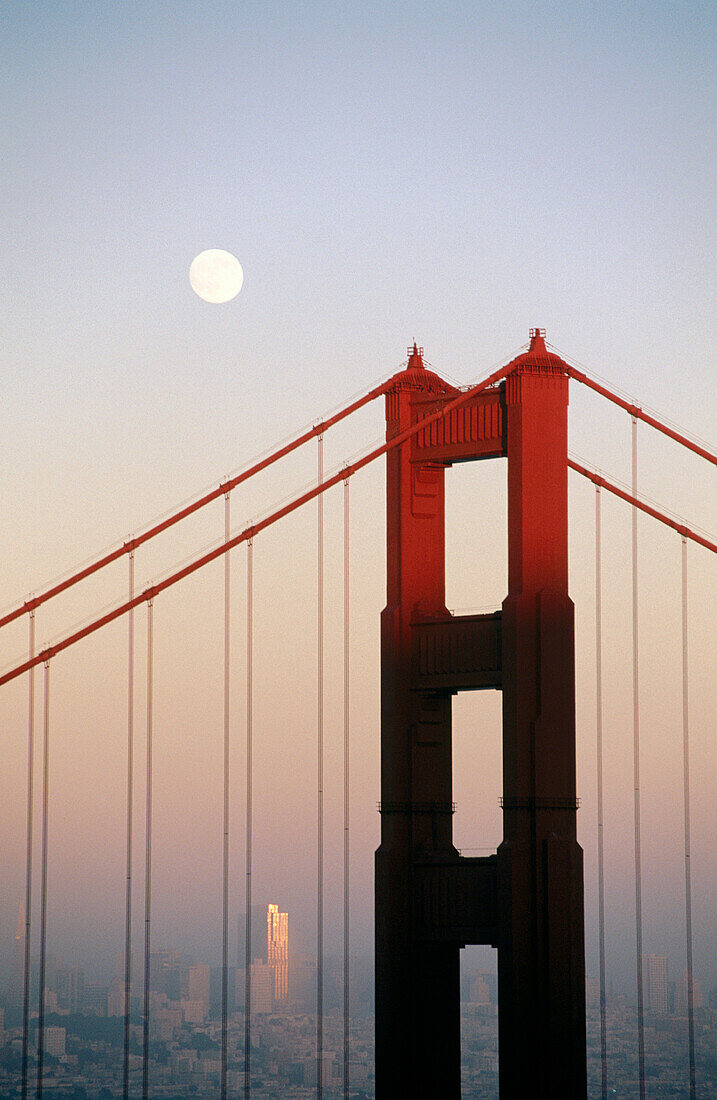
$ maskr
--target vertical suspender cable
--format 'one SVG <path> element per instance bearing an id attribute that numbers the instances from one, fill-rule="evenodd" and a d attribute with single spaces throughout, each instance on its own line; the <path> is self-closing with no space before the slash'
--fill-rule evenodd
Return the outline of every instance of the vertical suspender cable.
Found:
<path id="1" fill-rule="evenodd" d="M 133 781 L 134 699 L 134 609 L 128 612 L 128 657 L 127 766 L 126 854 L 125 952 L 124 967 L 124 1038 L 123 1061 L 123 1100 L 129 1100 L 129 1063 L 131 996 L 131 942 L 132 900 Z M 131 550 L 128 559 L 129 570 L 128 597 L 131 602 L 134 596 L 134 550 Z"/>
<path id="2" fill-rule="evenodd" d="M 350 832 L 350 710 L 349 706 L 350 674 L 350 618 L 349 523 L 350 519 L 349 502 L 349 477 L 344 480 L 344 692 L 344 713 L 343 717 L 344 733 L 344 903 L 343 923 L 344 945 L 343 1006 L 343 1087 L 344 1100 L 348 1100 L 350 1091 L 349 1065 L 350 1045 L 350 998 Z"/>
<path id="3" fill-rule="evenodd" d="M 604 895 L 603 764 L 602 666 L 602 629 L 601 503 L 601 489 L 596 485 L 595 504 L 596 560 L 596 709 L 597 797 L 598 890 L 599 943 L 600 1022 L 601 1062 L 601 1100 L 607 1100 L 607 1055 L 606 1032 L 605 918 Z"/>
<path id="4" fill-rule="evenodd" d="M 690 1100 L 695 1100 L 696 1092 L 694 1018 L 692 934 L 691 877 L 690 850 L 690 773 L 689 750 L 688 667 L 687 596 L 687 540 L 683 535 L 682 542 L 682 632 L 683 678 L 683 767 L 684 803 L 685 888 L 686 946 L 687 980 L 689 1067 L 690 1079 Z"/>
<path id="5" fill-rule="evenodd" d="M 29 1040 L 30 955 L 31 933 L 32 871 L 34 776 L 34 717 L 35 703 L 34 680 L 34 667 L 29 670 L 28 713 L 27 818 L 26 871 L 25 896 L 25 923 L 23 977 L 23 1021 L 22 1044 L 22 1081 L 21 1094 L 22 1100 L 27 1099 L 27 1087 Z M 35 643 L 35 609 L 29 614 L 29 659 L 34 659 Z"/>
<path id="6" fill-rule="evenodd" d="M 43 766 L 43 808 L 42 831 L 41 882 L 40 949 L 39 993 L 37 1060 L 37 1099 L 41 1100 L 43 1089 L 45 987 L 46 952 L 47 879 L 48 826 L 49 784 L 49 683 L 50 663 L 47 659 L 44 663 L 44 707 Z"/>
<path id="7" fill-rule="evenodd" d="M 323 493 L 317 497 L 317 705 L 317 1044 L 316 1095 L 318 1100 L 322 1098 L 323 1074 L 323 656 Z M 323 482 L 323 432 L 318 437 L 318 483 Z"/>
<path id="8" fill-rule="evenodd" d="M 145 828 L 146 843 L 145 858 L 145 928 L 144 951 L 144 993 L 143 1016 L 143 1073 L 142 1096 L 143 1100 L 148 1100 L 150 977 L 151 888 L 151 848 L 152 826 L 152 754 L 153 710 L 153 601 L 150 597 L 147 606 L 147 652 L 146 747 L 146 805 Z"/>
<path id="9" fill-rule="evenodd" d="M 230 691 L 230 553 L 225 553 L 224 558 L 224 729 L 223 752 L 223 880 L 222 943 L 222 992 L 221 1015 L 221 1079 L 220 1090 L 221 1100 L 227 1100 L 227 1061 L 228 979 L 229 869 L 229 747 Z M 225 495 L 225 541 L 229 541 L 230 531 L 230 495 L 228 491 Z"/>
<path id="10" fill-rule="evenodd" d="M 253 701 L 252 697 L 253 679 L 253 541 L 250 537 L 247 543 L 247 625 L 246 690 L 246 889 L 245 970 L 245 1020 L 244 1043 L 244 1092 L 245 1100 L 249 1100 L 251 1093 L 251 920 L 252 894 L 252 773 Z"/>
<path id="11" fill-rule="evenodd" d="M 632 516 L 632 606 L 633 628 L 633 743 L 635 896 L 636 940 L 636 969 L 638 1048 L 639 1100 L 645 1100 L 644 1015 L 643 992 L 641 857 L 640 814 L 639 665 L 638 634 L 638 568 L 637 545 L 637 510 L 633 507 Z M 632 415 L 632 496 L 637 497 L 637 418 Z"/>

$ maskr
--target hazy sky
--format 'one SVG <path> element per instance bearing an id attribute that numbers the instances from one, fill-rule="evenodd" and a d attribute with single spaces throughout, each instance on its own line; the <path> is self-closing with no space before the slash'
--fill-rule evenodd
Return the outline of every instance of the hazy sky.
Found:
<path id="1" fill-rule="evenodd" d="M 0 9 L 0 199 L 3 251 L 0 412 L 4 458 L 0 606 L 11 605 L 397 369 L 415 336 L 438 371 L 467 384 L 517 349 L 537 323 L 555 346 L 695 435 L 715 441 L 714 6 L 708 3 L 182 3 L 5 3 Z M 218 954 L 221 803 L 221 566 L 157 603 L 156 941 Z M 291 521 L 256 544 L 256 897 L 289 907 L 311 947 L 315 733 L 315 551 L 310 517 Z M 54 664 L 49 940 L 69 957 L 82 941 L 109 959 L 122 947 L 126 627 L 121 625 Z M 680 957 L 682 920 L 679 539 L 641 521 L 646 950 Z M 383 600 L 382 470 L 374 470 L 353 488 L 354 832 L 357 950 L 370 943 L 372 853 L 378 834 L 378 616 Z M 629 515 L 606 500 L 606 712 L 609 969 L 625 968 L 631 957 L 631 776 Z M 704 970 L 715 955 L 709 832 L 716 769 L 713 745 L 715 567 L 708 553 L 691 549 L 696 953 Z M 505 590 L 504 470 L 499 462 L 450 471 L 448 597 L 452 607 L 498 606 Z M 577 604 L 581 825 L 588 877 L 587 902 L 594 907 L 593 492 L 571 480 L 573 594 Z M 500 837 L 498 698 L 488 693 L 456 701 L 457 844 L 493 848 Z M 339 944 L 341 764 L 341 493 L 327 501 L 327 865 L 330 871 L 327 943 Z M 9 944 L 23 887 L 26 683 L 4 692 L 5 802 L 0 823 L 6 848 L 0 943 Z M 647 494 L 713 533 L 717 528 L 714 474 L 644 434 L 640 476 Z M 233 907 L 243 906 L 244 567 L 244 551 L 233 558 Z M 571 447 L 616 478 L 629 479 L 629 420 L 572 389 Z M 231 250 L 244 265 L 244 290 L 227 306 L 208 305 L 190 291 L 187 268 L 196 253 L 211 246 Z M 219 506 L 176 538 L 138 556 L 138 585 L 220 536 L 224 517 Z M 38 616 L 38 639 L 46 639 L 122 595 L 127 576 L 122 565 L 107 583 Z M 314 453 L 232 501 L 236 527 L 315 476 Z M 144 617 L 137 616 L 137 915 L 141 896 Z M 375 407 L 351 430 L 327 438 L 327 467 L 381 436 L 382 408 Z M 26 646 L 25 624 L 2 639 L 3 665 Z M 594 918 L 588 917 L 589 952 L 594 959 Z"/>

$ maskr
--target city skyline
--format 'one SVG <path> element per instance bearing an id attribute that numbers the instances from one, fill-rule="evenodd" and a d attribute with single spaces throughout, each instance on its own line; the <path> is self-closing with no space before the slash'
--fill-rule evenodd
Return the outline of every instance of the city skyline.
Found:
<path id="1" fill-rule="evenodd" d="M 168 1083 L 178 1097 L 192 1086 L 195 1095 L 215 1096 L 218 1078 L 221 989 L 219 970 L 173 946 L 154 950 L 151 964 L 152 1012 L 150 1051 L 152 1081 Z M 92 1096 L 116 1080 L 116 1066 L 121 1047 L 121 1007 L 108 986 L 101 987 L 79 968 L 65 966 L 63 960 L 49 959 L 51 984 L 58 989 L 72 970 L 81 1001 L 73 1005 L 53 987 L 45 1034 L 45 1049 L 50 1058 L 47 1085 L 51 1088 L 55 1073 L 67 1086 L 73 1079 Z M 254 1085 L 258 1097 L 269 1078 L 269 1087 L 288 1097 L 303 1097 L 298 1081 L 310 1089 L 315 1079 L 311 1051 L 314 1018 L 309 1003 L 295 1000 L 284 1006 L 255 1002 L 253 1024 L 259 1047 L 280 1040 L 272 1058 L 259 1060 Z M 497 1097 L 497 984 L 495 971 L 470 962 L 463 969 L 461 1001 L 464 1095 L 472 1100 Z M 684 1080 L 686 1013 L 678 980 L 668 982 L 668 1004 L 647 1010 L 648 1076 L 665 1087 Z M 608 1078 L 611 1086 L 629 1090 L 635 1086 L 634 1004 L 608 989 Z M 362 973 L 352 969 L 352 997 L 356 1008 L 352 1025 L 351 1086 L 373 1097 L 371 1006 L 364 1000 L 372 978 L 369 965 Z M 341 1030 L 337 1025 L 341 1014 L 340 959 L 329 969 L 325 1069 L 327 1095 L 340 1088 Z M 695 988 L 698 1019 L 698 1073 L 706 1088 L 715 1077 L 709 1061 L 717 1019 L 717 987 L 711 990 L 708 1007 L 703 1007 L 698 981 Z M 12 1075 L 11 1051 L 19 1050 L 20 1034 L 18 1010 L 4 1012 L 0 997 L 0 1085 L 11 1089 L 19 1083 Z M 598 983 L 594 977 L 588 983 L 588 1059 L 591 1090 L 599 1081 Z M 243 1014 L 239 994 L 236 1005 L 230 996 L 230 1069 L 232 1088 L 241 1086 L 241 1042 Z M 671 973 L 670 960 L 655 955 L 657 974 Z M 140 1059 L 132 1054 L 132 1074 L 139 1074 Z M 133 1033 L 139 1034 L 139 1014 L 133 1013 Z M 104 1043 L 92 1042 L 92 1037 L 104 1036 Z"/>
<path id="2" fill-rule="evenodd" d="M 262 930 L 262 936 L 253 936 L 252 960 L 270 969 L 278 964 L 270 962 L 270 935 L 279 933 L 280 943 L 275 943 L 279 966 L 294 959 L 316 959 L 304 942 L 289 948 L 288 913 L 280 913 L 278 905 L 267 902 L 253 906 L 255 928 Z M 663 1007 L 667 988 L 682 1008 L 686 1008 L 686 971 L 680 956 L 671 956 L 654 952 L 643 956 L 646 1005 L 653 1011 L 659 1011 L 653 997 L 661 998 Z M 101 988 L 105 984 L 108 995 L 114 988 L 116 1015 L 122 1015 L 122 979 L 125 956 L 118 952 L 111 969 L 105 970 L 79 955 L 65 957 L 53 952 L 49 989 L 58 973 L 69 974 L 80 970 L 93 977 L 93 988 Z M 202 957 L 180 946 L 163 943 L 152 947 L 153 960 L 175 958 L 185 967 L 199 961 L 210 966 L 216 974 L 221 970 L 221 952 Z M 495 952 L 488 948 L 473 947 L 463 953 L 461 964 L 462 979 L 471 973 L 496 973 Z M 237 931 L 235 951 L 229 955 L 229 967 L 243 984 L 245 956 L 246 913 L 237 912 L 234 923 Z M 0 1000 L 18 1009 L 15 989 L 23 990 L 22 951 L 18 951 L 4 986 L 0 986 Z M 706 995 L 717 1001 L 717 981 L 706 972 L 696 971 L 694 979 L 696 1001 L 701 1008 Z M 633 977 L 632 973 L 624 974 L 622 983 L 619 972 L 608 968 L 606 990 L 608 999 L 625 997 Z M 588 984 L 588 1007 L 598 1004 L 598 981 L 595 970 L 588 969 L 586 977 Z M 142 954 L 139 946 L 133 954 L 133 990 L 138 991 L 141 984 Z M 19 921 L 14 943 L 24 943 L 24 933 Z M 36 981 L 39 958 L 34 954 L 31 959 Z M 337 961 L 341 954 L 329 952 L 328 956 Z M 282 986 L 288 979 L 288 971 L 281 979 Z M 276 917 L 287 917 L 284 926 Z M 280 956 L 283 945 L 286 949 L 285 959 Z M 356 958 L 372 958 L 358 952 Z M 311 993 L 315 997 L 315 974 Z M 37 1006 L 31 1002 L 31 1010 L 36 1013 Z M 243 989 L 237 988 L 237 993 L 243 995 Z"/>
<path id="3" fill-rule="evenodd" d="M 111 973 L 98 972 L 89 959 L 77 955 L 66 958 L 52 952 L 47 955 L 46 987 L 50 995 L 48 1013 L 70 1014 L 87 1011 L 109 1016 L 120 1016 L 124 1014 L 123 993 L 124 956 L 118 953 Z M 190 990 L 202 989 L 196 999 L 206 1001 L 205 1019 L 210 1001 L 217 1013 L 221 1006 L 221 956 L 199 956 L 176 944 L 156 944 L 151 951 L 150 982 L 152 990 L 166 990 L 167 976 L 172 970 L 186 974 L 169 985 L 171 990 L 191 1001 Z M 267 930 L 263 943 L 257 946 L 252 965 L 272 975 L 265 989 L 272 1008 L 262 1008 L 262 1014 L 285 1010 L 281 1003 L 291 997 L 292 966 L 310 964 L 310 980 L 301 979 L 302 995 L 307 1012 L 316 995 L 316 956 L 299 949 L 289 949 L 289 940 L 276 944 L 278 959 L 270 963 L 270 928 L 283 924 L 271 913 L 272 903 L 255 906 Z M 654 953 L 643 955 L 646 1011 L 654 1015 L 669 1014 L 687 1016 L 687 973 L 680 958 Z M 461 954 L 461 1000 L 497 1002 L 497 972 L 494 952 L 474 947 Z M 236 958 L 230 956 L 229 969 L 237 986 L 231 985 L 230 1014 L 243 1010 L 245 943 L 240 933 Z M 695 1008 L 703 1009 L 706 999 L 717 1012 L 717 981 L 703 987 L 703 976 L 698 970 L 693 979 Z M 0 988 L 0 1006 L 17 1014 L 22 1004 L 15 995 L 17 977 L 22 989 L 22 965 L 18 974 L 11 973 L 6 986 Z M 143 956 L 140 948 L 133 955 L 132 997 L 138 1010 L 141 1000 Z M 622 1002 L 627 998 L 615 974 L 607 972 L 606 997 L 608 1004 Z M 588 970 L 586 977 L 588 1012 L 599 1004 L 599 983 L 595 972 Z M 33 991 L 30 1004 L 31 1016 L 37 1017 L 38 974 L 39 956 L 31 956 Z M 341 956 L 329 953 L 331 982 L 341 984 Z M 240 932 L 246 916 L 239 912 L 236 922 Z M 338 1010 L 340 998 L 334 992 L 332 1012 Z M 277 967 L 281 969 L 278 994 L 274 976 Z M 352 962 L 373 961 L 360 955 L 352 955 Z M 281 947 L 286 946 L 286 955 L 281 958 Z M 82 1006 L 86 989 L 87 1005 Z"/>

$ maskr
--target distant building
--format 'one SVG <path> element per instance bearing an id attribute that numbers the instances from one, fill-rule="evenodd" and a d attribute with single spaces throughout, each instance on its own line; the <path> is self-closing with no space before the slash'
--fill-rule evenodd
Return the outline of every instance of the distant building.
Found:
<path id="1" fill-rule="evenodd" d="M 84 993 L 83 1000 L 85 1013 L 105 1017 L 107 1014 L 109 990 L 107 986 L 93 983 L 89 983 L 84 986 Z"/>
<path id="2" fill-rule="evenodd" d="M 267 908 L 267 963 L 274 968 L 274 997 L 276 1002 L 285 1002 L 288 997 L 288 962 L 289 958 L 288 919 L 288 913 L 279 912 L 278 905 L 270 903 Z"/>
<path id="3" fill-rule="evenodd" d="M 180 1002 L 181 1012 L 185 1023 L 197 1025 L 205 1024 L 207 1012 L 203 1001 L 187 999 L 183 998 Z"/>
<path id="4" fill-rule="evenodd" d="M 82 1013 L 84 1006 L 84 970 L 79 967 L 68 967 L 57 970 L 56 985 L 58 1008 L 61 1013 L 73 1014 Z"/>
<path id="5" fill-rule="evenodd" d="M 8 989 L 8 1004 L 15 1008 L 19 1008 L 23 1005 L 24 987 L 24 955 L 26 923 L 24 901 L 20 901 L 18 917 L 14 940 L 10 978 Z"/>
<path id="6" fill-rule="evenodd" d="M 126 1001 L 125 992 L 124 981 L 114 978 L 110 984 L 107 1003 L 107 1016 L 124 1016 Z"/>
<path id="7" fill-rule="evenodd" d="M 61 1027 L 46 1027 L 44 1030 L 44 1048 L 47 1053 L 57 1058 L 61 1058 L 65 1056 L 66 1050 L 66 1029 Z"/>
<path id="8" fill-rule="evenodd" d="M 302 1063 L 303 1073 L 303 1082 L 306 1087 L 314 1087 L 317 1083 L 317 1076 L 318 1062 L 316 1056 L 314 1055 L 303 1059 Z M 323 1052 L 321 1060 L 322 1072 L 322 1085 L 332 1086 L 335 1069 L 335 1056 L 333 1052 Z"/>
<path id="9" fill-rule="evenodd" d="M 210 1009 L 220 1010 L 222 1002 L 223 976 L 223 967 L 212 967 L 210 974 Z M 227 969 L 227 1007 L 229 1016 L 236 1011 L 237 1003 L 236 991 L 238 987 L 237 968 L 230 965 Z M 243 988 L 244 976 L 242 971 L 240 976 L 241 988 Z"/>
<path id="10" fill-rule="evenodd" d="M 675 987 L 675 1003 L 674 1010 L 676 1015 L 681 1016 L 687 1016 L 688 1012 L 688 971 L 684 970 L 677 981 Z M 703 1008 L 703 1002 L 700 984 L 698 980 L 693 977 L 692 985 L 693 987 L 693 1008 Z"/>
<path id="11" fill-rule="evenodd" d="M 267 962 L 267 913 L 266 906 L 251 906 L 251 916 L 249 928 L 250 932 L 250 957 L 252 961 L 258 959 L 265 963 Z M 237 944 L 238 952 L 238 967 L 244 967 L 246 960 L 246 949 L 247 921 L 246 914 L 240 914 L 238 920 L 238 940 Z"/>
<path id="12" fill-rule="evenodd" d="M 153 1039 L 166 1042 L 173 1040 L 176 1032 L 181 1026 L 183 1021 L 183 1012 L 178 1009 L 161 1008 L 152 1014 L 150 1020 L 150 1034 Z"/>
<path id="13" fill-rule="evenodd" d="M 59 971 L 63 969 L 64 965 L 61 957 L 53 952 L 47 951 L 45 955 L 44 976 L 44 983 L 47 1011 L 57 1011 L 57 980 Z M 40 973 L 40 956 L 34 956 L 31 961 L 31 979 L 30 988 L 31 1001 L 35 1001 L 39 995 Z M 47 1007 L 52 1002 L 52 1008 Z"/>
<path id="14" fill-rule="evenodd" d="M 150 988 L 154 991 L 163 993 L 172 999 L 179 999 L 179 990 L 173 987 L 173 983 L 176 983 L 176 976 L 180 963 L 180 955 L 175 949 L 165 947 L 152 951 L 150 959 Z"/>
<path id="15" fill-rule="evenodd" d="M 474 972 L 470 975 L 469 988 L 469 1000 L 474 1003 L 481 1004 L 488 1004 L 492 1002 L 490 976 L 485 970 L 478 972 Z"/>
<path id="16" fill-rule="evenodd" d="M 307 955 L 298 955 L 294 954 L 291 958 L 289 968 L 289 987 L 293 1006 L 296 1011 L 303 1012 L 315 1012 L 317 985 L 317 961 L 315 957 Z"/>
<path id="17" fill-rule="evenodd" d="M 274 1010 L 274 968 L 257 959 L 251 966 L 251 1005 L 253 1014 L 272 1014 Z"/>
<path id="18" fill-rule="evenodd" d="M 647 1011 L 658 1015 L 667 1015 L 669 1011 L 669 996 L 667 958 L 663 956 L 653 955 L 642 956 L 644 989 Z"/>
<path id="19" fill-rule="evenodd" d="M 196 1002 L 202 1005 L 205 1019 L 209 1012 L 210 998 L 210 969 L 208 965 L 201 963 L 186 969 L 186 988 L 183 980 L 181 990 L 182 1000 Z"/>

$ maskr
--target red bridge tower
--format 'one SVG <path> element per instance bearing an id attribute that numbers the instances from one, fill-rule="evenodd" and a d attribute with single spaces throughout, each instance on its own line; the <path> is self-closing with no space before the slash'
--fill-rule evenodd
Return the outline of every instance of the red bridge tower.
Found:
<path id="1" fill-rule="evenodd" d="M 566 363 L 546 349 L 543 330 L 533 329 L 529 350 L 514 360 L 504 383 L 479 394 L 387 454 L 387 603 L 382 618 L 381 839 L 376 858 L 376 1100 L 457 1100 L 460 1096 L 459 949 L 469 943 L 490 944 L 498 948 L 500 1100 L 586 1098 L 586 1076 L 582 852 L 576 839 L 573 605 L 568 594 L 567 497 L 567 427 L 568 381 Z M 503 456 L 508 460 L 509 586 L 502 610 L 487 615 L 453 616 L 445 606 L 444 476 L 452 463 Z M 504 838 L 495 855 L 479 858 L 461 857 L 452 842 L 451 697 L 456 691 L 487 688 L 503 691 L 503 790 Z M 396 375 L 386 397 L 387 440 L 449 402 L 457 391 L 423 366 L 422 349 L 413 346 L 406 369 Z"/>

